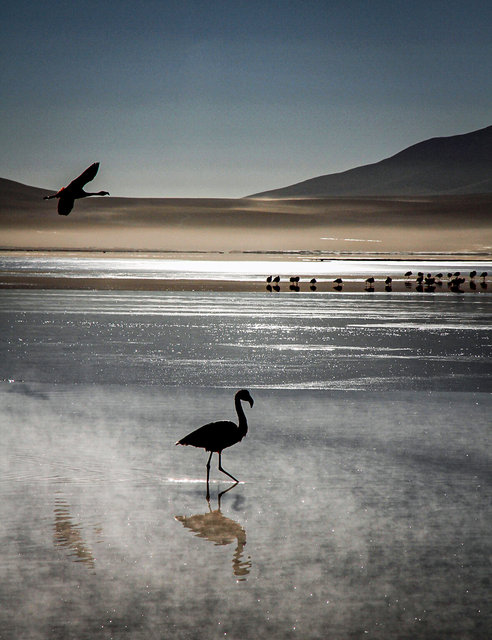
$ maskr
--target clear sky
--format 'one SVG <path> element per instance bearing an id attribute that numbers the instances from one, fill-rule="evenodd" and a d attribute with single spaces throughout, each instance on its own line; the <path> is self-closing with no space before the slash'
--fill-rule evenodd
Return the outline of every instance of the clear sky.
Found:
<path id="1" fill-rule="evenodd" d="M 375 162 L 425 138 L 465 133 L 492 124 L 492 2 L 488 0 L 263 0 L 80 0 L 75 1 L 4 0 L 0 9 L 1 87 L 0 176 L 37 186 L 59 188 L 95 160 L 102 163 L 93 187 L 108 189 L 114 196 L 193 197 L 236 197 Z"/>

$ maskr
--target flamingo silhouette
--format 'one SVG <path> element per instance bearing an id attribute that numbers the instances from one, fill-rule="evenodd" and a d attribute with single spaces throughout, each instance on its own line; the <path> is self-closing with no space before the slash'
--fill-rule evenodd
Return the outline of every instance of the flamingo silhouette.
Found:
<path id="1" fill-rule="evenodd" d="M 59 198 L 58 205 L 58 214 L 67 216 L 72 211 L 75 200 L 91 196 L 99 196 L 110 195 L 108 191 L 90 192 L 85 192 L 83 188 L 86 184 L 94 179 L 98 171 L 99 163 L 97 162 L 88 167 L 81 175 L 76 178 L 65 187 L 59 190 L 56 194 L 49 196 L 44 196 L 43 199 L 47 200 L 55 198 Z"/>
<path id="2" fill-rule="evenodd" d="M 249 402 L 250 406 L 253 407 L 254 402 L 248 390 L 242 389 L 235 394 L 235 407 L 238 417 L 238 425 L 231 421 L 218 421 L 206 424 L 192 432 L 177 442 L 176 445 L 189 445 L 205 449 L 211 452 L 207 462 L 207 494 L 208 490 L 211 458 L 214 452 L 218 453 L 219 458 L 218 469 L 224 473 L 237 483 L 239 482 L 235 477 L 224 469 L 221 464 L 221 456 L 223 449 L 231 446 L 242 440 L 247 433 L 248 429 L 247 421 L 241 403 L 243 401 Z"/>

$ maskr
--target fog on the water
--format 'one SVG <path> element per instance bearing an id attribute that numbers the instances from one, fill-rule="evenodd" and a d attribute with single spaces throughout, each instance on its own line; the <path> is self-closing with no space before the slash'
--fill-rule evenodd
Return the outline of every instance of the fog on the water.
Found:
<path id="1" fill-rule="evenodd" d="M 0 300 L 0 497 L 2 508 L 0 523 L 0 638 L 341 638 L 487 638 L 490 630 L 490 521 L 491 296 L 303 295 L 29 291 L 3 291 Z M 216 455 L 211 462 L 211 502 L 206 502 L 206 451 L 174 445 L 176 441 L 200 425 L 219 419 L 237 420 L 232 399 L 238 388 L 248 388 L 256 403 L 246 409 L 249 431 L 244 440 L 223 452 L 223 465 L 241 481 L 236 487 L 217 468 Z"/>

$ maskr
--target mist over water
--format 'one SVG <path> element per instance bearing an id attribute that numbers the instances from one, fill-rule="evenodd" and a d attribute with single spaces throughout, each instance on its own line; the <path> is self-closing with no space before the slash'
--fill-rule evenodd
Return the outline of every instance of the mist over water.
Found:
<path id="1" fill-rule="evenodd" d="M 490 630 L 490 539 L 491 459 L 491 297 L 414 295 L 271 296 L 267 294 L 34 291 L 2 291 L 0 298 L 0 505 L 0 638 L 398 638 L 487 638 Z M 246 410 L 250 431 L 243 441 L 223 453 L 223 465 L 242 481 L 234 488 L 212 460 L 210 505 L 206 499 L 204 450 L 174 445 L 177 440 L 199 426 L 215 419 L 235 419 L 232 394 L 241 387 L 249 388 L 256 404 Z"/>

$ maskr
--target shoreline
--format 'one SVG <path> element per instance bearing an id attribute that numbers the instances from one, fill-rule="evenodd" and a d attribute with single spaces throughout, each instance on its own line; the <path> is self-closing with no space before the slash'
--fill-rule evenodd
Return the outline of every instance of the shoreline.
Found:
<path id="1" fill-rule="evenodd" d="M 110 291 L 226 292 L 237 293 L 287 293 L 291 294 L 306 293 L 338 294 L 351 293 L 426 293 L 457 295 L 466 293 L 480 295 L 492 293 L 492 284 L 479 278 L 473 281 L 468 280 L 459 287 L 452 287 L 445 278 L 430 286 L 418 286 L 414 279 L 397 278 L 392 281 L 391 286 L 385 285 L 385 277 L 376 277 L 372 287 L 367 286 L 363 277 L 357 276 L 344 276 L 342 285 L 336 285 L 330 278 L 317 279 L 316 285 L 311 285 L 309 276 L 302 278 L 297 286 L 290 283 L 288 278 L 281 279 L 277 290 L 264 281 L 248 280 L 193 278 L 184 279 L 170 278 L 120 278 L 64 277 L 27 274 L 20 275 L 0 275 L 0 290 L 65 290 Z"/>
<path id="2" fill-rule="evenodd" d="M 336 256 L 305 251 L 290 252 L 198 251 L 110 251 L 17 249 L 13 250 L 0 250 L 0 289 L 135 291 L 175 291 L 220 292 L 347 293 L 377 292 L 390 293 L 487 293 L 492 291 L 492 263 L 491 254 L 451 253 L 386 255 L 380 252 Z M 416 283 L 417 272 L 441 274 L 433 283 Z M 457 287 L 446 274 L 460 272 L 464 280 Z M 267 275 L 281 277 L 278 286 L 274 281 L 268 287 Z M 366 283 L 366 278 L 374 278 L 373 286 Z M 484 271 L 489 274 L 485 280 L 479 276 Z M 469 274 L 473 270 L 478 273 L 473 280 Z M 342 286 L 337 286 L 336 278 L 343 279 Z M 410 278 L 404 276 L 407 271 L 414 271 Z M 298 283 L 289 280 L 294 275 L 298 277 Z M 391 281 L 390 286 L 386 281 L 389 275 Z"/>

